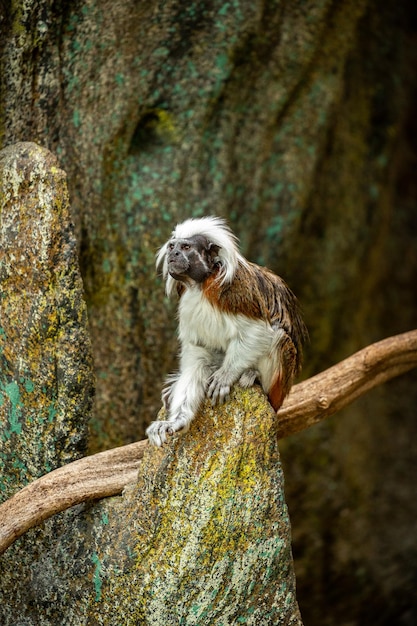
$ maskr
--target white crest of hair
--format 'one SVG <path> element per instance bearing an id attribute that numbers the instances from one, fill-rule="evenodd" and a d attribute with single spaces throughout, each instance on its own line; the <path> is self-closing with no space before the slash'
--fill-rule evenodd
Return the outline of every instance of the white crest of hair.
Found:
<path id="1" fill-rule="evenodd" d="M 199 218 L 191 218 L 177 225 L 172 233 L 171 239 L 187 239 L 199 234 L 205 236 L 208 241 L 219 247 L 218 257 L 221 264 L 221 268 L 219 276 L 220 284 L 229 283 L 233 280 L 238 264 L 247 265 L 246 259 L 240 253 L 238 247 L 238 240 L 227 224 L 224 218 L 212 216 Z M 163 276 L 166 278 L 166 292 L 168 296 L 172 296 L 176 291 L 176 280 L 171 277 L 168 273 L 167 256 L 167 241 L 158 252 L 156 258 L 156 264 L 157 268 L 162 265 Z"/>

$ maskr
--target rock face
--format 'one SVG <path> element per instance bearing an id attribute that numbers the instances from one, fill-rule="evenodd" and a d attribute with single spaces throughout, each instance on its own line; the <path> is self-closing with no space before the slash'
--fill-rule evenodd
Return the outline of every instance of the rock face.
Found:
<path id="1" fill-rule="evenodd" d="M 378 194 L 385 176 L 390 141 L 387 128 L 398 111 L 387 114 L 369 90 L 369 71 L 362 70 L 362 25 L 373 19 L 369 0 L 350 0 L 335 6 L 328 0 L 305 7 L 302 1 L 283 6 L 280 1 L 195 2 L 185 8 L 182 0 L 140 3 L 115 1 L 68 3 L 65 8 L 24 0 L 4 16 L 0 52 L 3 63 L 3 133 L 6 144 L 30 137 L 56 153 L 67 174 L 79 244 L 97 378 L 97 391 L 92 428 L 92 450 L 138 439 L 160 408 L 160 385 L 165 374 L 175 366 L 175 313 L 164 301 L 164 291 L 155 274 L 154 256 L 177 222 L 192 215 L 218 214 L 227 216 L 240 237 L 245 255 L 281 273 L 304 302 L 315 349 L 310 371 L 328 361 L 336 325 L 347 324 L 343 331 L 350 339 L 351 324 L 364 309 L 367 295 L 355 307 L 345 294 L 358 289 L 358 270 L 367 265 L 369 249 L 386 218 L 385 207 L 376 204 L 366 191 L 371 184 Z M 382 121 L 377 155 L 368 155 L 366 144 L 375 116 Z M 352 340 L 352 346 L 338 345 L 338 355 L 362 347 Z M 380 62 L 379 49 L 374 57 L 366 51 L 369 64 Z M 389 72 L 381 89 L 391 90 Z M 380 22 L 391 19 L 383 13 Z"/>
<path id="2" fill-rule="evenodd" d="M 162 450 L 149 447 L 145 453 L 136 484 L 129 485 L 121 497 L 108 499 L 86 507 L 78 507 L 49 521 L 44 529 L 30 532 L 10 548 L 1 564 L 0 617 L 3 626 L 14 626 L 18 623 L 33 626 L 116 624 L 150 626 L 233 626 L 242 622 L 253 626 L 303 626 L 296 598 L 289 518 L 284 496 L 283 477 L 277 445 L 276 416 L 259 388 L 235 392 L 227 405 L 215 410 L 207 402 L 186 435 L 175 439 Z M 11 565 L 19 556 L 23 561 L 17 569 Z M 22 570 L 26 575 L 25 585 L 18 584 Z"/>
<path id="3" fill-rule="evenodd" d="M 88 423 L 91 407 L 93 380 L 90 342 L 87 327 L 87 316 L 69 207 L 65 173 L 59 168 L 56 158 L 48 151 L 30 143 L 21 143 L 0 151 L 0 430 L 0 498 L 5 499 L 29 481 L 84 454 L 86 449 Z"/>
<path id="4" fill-rule="evenodd" d="M 0 151 L 0 497 L 3 501 L 30 481 L 55 468 L 83 455 L 87 446 L 87 432 L 93 393 L 93 376 L 90 342 L 87 327 L 87 318 L 73 229 L 70 217 L 65 173 L 59 168 L 56 158 L 48 151 L 32 143 L 20 143 Z M 57 519 L 25 537 L 0 559 L 2 623 L 19 623 L 39 591 L 47 603 L 46 594 L 41 593 L 46 577 L 52 582 L 52 568 L 36 574 L 41 562 L 46 564 L 44 551 L 48 551 L 60 525 Z M 19 600 L 15 606 L 10 599 L 17 593 Z"/>

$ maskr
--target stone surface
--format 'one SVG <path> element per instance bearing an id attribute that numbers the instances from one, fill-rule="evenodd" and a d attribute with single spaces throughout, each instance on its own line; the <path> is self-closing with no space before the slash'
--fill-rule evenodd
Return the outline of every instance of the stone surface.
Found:
<path id="1" fill-rule="evenodd" d="M 140 624 L 152 626 L 233 626 L 240 623 L 255 626 L 302 625 L 295 594 L 295 580 L 292 562 L 290 526 L 284 495 L 283 477 L 276 439 L 276 416 L 259 389 L 239 393 L 236 400 L 214 411 L 208 404 L 193 423 L 189 432 L 162 451 L 154 448 L 147 448 L 136 486 L 125 495 L 126 504 L 121 516 L 109 519 L 111 544 L 104 543 L 97 554 L 102 580 L 97 608 L 87 624 L 117 624 L 122 616 L 126 625 Z"/>
<path id="2" fill-rule="evenodd" d="M 55 151 L 67 173 L 79 242 L 97 376 L 97 395 L 93 422 L 92 450 L 138 439 L 159 409 L 162 378 L 175 366 L 175 316 L 164 300 L 163 287 L 155 276 L 154 256 L 178 220 L 191 216 L 214 213 L 228 216 L 241 239 L 244 253 L 279 272 L 302 298 L 315 348 L 309 371 L 325 363 L 344 306 L 348 325 L 355 310 L 344 294 L 357 286 L 359 260 L 369 253 L 371 227 L 377 227 L 383 211 L 378 207 L 373 220 L 358 200 L 370 174 L 365 146 L 371 127 L 373 95 L 364 91 L 363 76 L 356 76 L 351 91 L 361 103 L 346 102 L 347 68 L 361 39 L 360 23 L 370 2 L 350 0 L 334 6 L 330 0 L 284 4 L 276 0 L 266 3 L 252 0 L 191 2 L 184 7 L 182 0 L 143 3 L 118 1 L 67 3 L 65 9 L 27 0 L 20 1 L 2 21 L 7 34 L 0 44 L 4 66 L 4 142 L 30 137 Z M 372 173 L 372 183 L 378 190 L 385 167 Z M 330 150 L 335 158 L 334 170 L 329 171 L 325 157 Z M 358 256 L 347 265 L 346 254 L 354 248 Z M 337 234 L 346 224 L 352 227 L 348 236 Z M 351 127 L 356 134 L 353 142 L 345 141 Z M 387 147 L 383 139 L 377 156 L 385 155 Z M 338 267 L 337 275 L 328 276 L 328 267 Z M 355 163 L 355 172 L 339 163 Z M 316 189 L 328 185 L 329 195 Z M 317 303 L 328 312 L 323 317 Z"/>
<path id="3" fill-rule="evenodd" d="M 3 501 L 30 481 L 83 455 L 87 447 L 88 422 L 91 410 L 94 378 L 87 322 L 87 313 L 78 263 L 77 247 L 70 215 L 65 173 L 60 169 L 56 158 L 47 150 L 29 142 L 10 146 L 0 152 L 0 497 Z M 42 623 L 58 593 L 65 593 L 72 585 L 70 575 L 65 584 L 56 572 L 60 567 L 53 552 L 54 548 L 64 552 L 66 548 L 55 541 L 70 523 L 71 513 L 56 518 L 27 534 L 0 558 L 1 602 L 1 624 Z M 33 614 L 34 621 L 25 622 L 24 618 Z M 79 547 L 87 539 L 78 536 Z M 33 606 L 42 606 L 41 616 Z"/>
<path id="4" fill-rule="evenodd" d="M 43 529 L 32 530 L 9 549 L 0 562 L 0 619 L 2 626 L 56 626 L 114 624 L 151 626 L 233 626 L 240 623 L 256 626 L 303 626 L 296 599 L 289 518 L 284 496 L 283 476 L 276 439 L 276 417 L 259 388 L 233 394 L 231 402 L 216 411 L 207 403 L 185 436 L 175 440 L 163 449 L 147 448 L 136 484 L 126 488 L 122 496 L 75 508 L 47 522 Z M 19 569 L 10 566 L 17 558 L 22 561 Z M 25 577 L 21 585 L 22 570 Z"/>
<path id="5" fill-rule="evenodd" d="M 93 379 L 90 343 L 87 327 L 87 315 L 78 263 L 76 245 L 70 216 L 65 173 L 59 168 L 56 158 L 48 151 L 32 143 L 21 143 L 0 151 L 0 464 L 0 498 L 5 499 L 29 481 L 63 464 L 80 457 L 86 452 L 88 421 L 91 408 Z"/>

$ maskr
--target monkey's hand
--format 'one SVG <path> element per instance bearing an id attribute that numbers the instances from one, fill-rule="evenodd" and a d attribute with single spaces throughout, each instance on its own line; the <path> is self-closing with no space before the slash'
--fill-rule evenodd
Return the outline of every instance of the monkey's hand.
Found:
<path id="1" fill-rule="evenodd" d="M 212 405 L 225 403 L 230 393 L 231 388 L 235 381 L 230 375 L 225 373 L 222 369 L 219 369 L 213 373 L 209 379 L 207 390 L 207 395 L 211 400 Z"/>
<path id="2" fill-rule="evenodd" d="M 187 432 L 189 424 L 180 416 L 171 421 L 165 420 L 155 421 L 147 428 L 146 433 L 151 444 L 160 447 L 167 443 L 170 438 L 176 433 L 181 432 Z"/>

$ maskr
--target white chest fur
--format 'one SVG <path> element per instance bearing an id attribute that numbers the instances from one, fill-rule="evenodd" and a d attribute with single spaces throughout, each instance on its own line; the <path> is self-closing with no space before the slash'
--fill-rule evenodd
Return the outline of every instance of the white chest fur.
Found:
<path id="1" fill-rule="evenodd" d="M 210 303 L 204 296 L 202 291 L 196 288 L 186 289 L 180 300 L 179 307 L 179 337 L 182 342 L 189 342 L 225 352 L 232 339 L 240 338 L 245 342 L 250 334 L 254 337 L 262 334 L 262 343 L 270 344 L 273 332 L 269 325 L 262 320 L 253 320 L 241 314 L 229 314 L 222 312 Z"/>
<path id="2" fill-rule="evenodd" d="M 239 332 L 236 323 L 236 317 L 222 313 L 211 304 L 204 296 L 202 291 L 196 288 L 187 290 L 182 296 L 179 305 L 179 340 L 207 346 L 212 348 L 224 351 L 229 343 Z"/>

